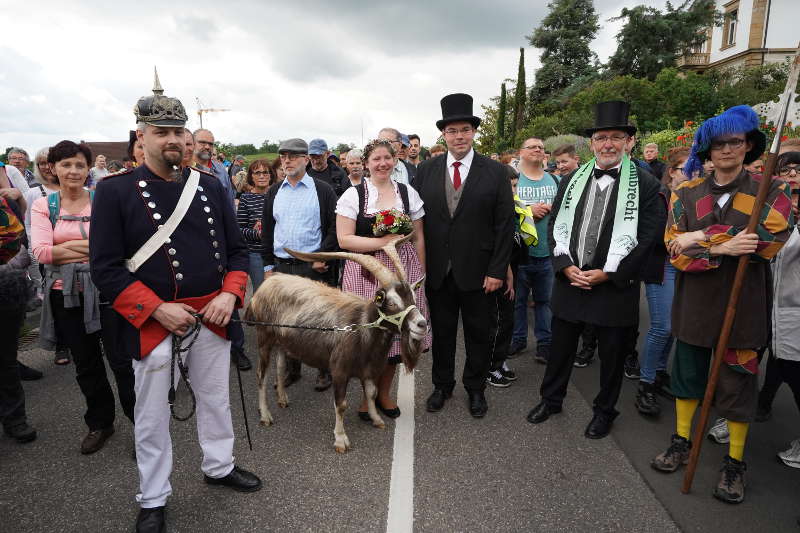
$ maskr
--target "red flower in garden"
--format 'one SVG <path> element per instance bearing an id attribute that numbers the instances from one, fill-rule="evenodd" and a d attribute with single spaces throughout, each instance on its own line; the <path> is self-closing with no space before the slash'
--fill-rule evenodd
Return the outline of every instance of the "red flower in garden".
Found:
<path id="1" fill-rule="evenodd" d="M 695 125 L 694 124 L 694 122 L 692 121 L 687 121 L 686 125 L 689 126 Z"/>
<path id="2" fill-rule="evenodd" d="M 676 139 L 676 140 L 681 141 L 685 139 L 687 137 L 684 135 L 679 135 Z"/>
<path id="3" fill-rule="evenodd" d="M 383 219 L 383 223 L 388 226 L 391 226 L 394 222 L 394 217 L 390 215 L 386 215 Z"/>
<path id="4" fill-rule="evenodd" d="M 787 135 L 783 135 L 782 137 L 781 135 L 781 142 L 785 142 L 788 138 L 788 136 Z"/>

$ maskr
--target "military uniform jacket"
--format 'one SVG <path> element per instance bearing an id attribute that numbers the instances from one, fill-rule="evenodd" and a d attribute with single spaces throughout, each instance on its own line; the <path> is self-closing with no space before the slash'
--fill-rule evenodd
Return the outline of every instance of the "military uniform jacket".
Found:
<path id="1" fill-rule="evenodd" d="M 94 222 L 90 242 L 90 268 L 93 281 L 120 316 L 119 338 L 116 348 L 138 359 L 150 353 L 169 333 L 150 315 L 162 302 L 184 302 L 198 310 L 223 290 L 237 296 L 237 306 L 242 306 L 246 289 L 248 256 L 231 204 L 222 185 L 215 177 L 201 170 L 199 185 L 188 211 L 170 238 L 133 274 L 124 265 L 171 215 L 183 190 L 190 169 L 183 169 L 183 181 L 166 181 L 144 165 L 133 170 L 108 177 L 98 185 L 93 203 L 92 216 Z M 225 338 L 225 328 L 209 326 L 212 331 Z"/>
<path id="2" fill-rule="evenodd" d="M 576 174 L 562 179 L 553 206 L 548 227 L 548 237 L 555 278 L 551 300 L 551 307 L 554 315 L 566 321 L 581 322 L 604 327 L 625 327 L 635 325 L 639 317 L 640 281 L 648 258 L 657 239 L 661 239 L 666 223 L 667 213 L 664 198 L 660 193 L 660 182 L 649 173 L 637 167 L 640 195 L 638 212 L 637 245 L 620 263 L 616 272 L 608 272 L 609 281 L 593 286 L 590 291 L 573 287 L 561 270 L 574 264 L 568 255 L 554 255 L 555 241 L 553 234 L 553 227 L 567 187 Z M 596 251 L 590 264 L 584 266 L 584 270 L 604 269 L 610 245 L 620 181 L 618 177 L 612 186 L 611 195 L 601 225 Z M 570 254 L 576 259 L 580 227 L 590 187 L 586 186 L 577 205 L 573 229 L 571 233 Z"/>

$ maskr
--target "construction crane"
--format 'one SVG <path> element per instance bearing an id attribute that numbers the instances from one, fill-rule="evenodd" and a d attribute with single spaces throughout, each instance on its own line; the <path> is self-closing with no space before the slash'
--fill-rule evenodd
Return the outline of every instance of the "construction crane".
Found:
<path id="1" fill-rule="evenodd" d="M 198 109 L 197 113 L 199 117 L 200 124 L 200 128 L 203 128 L 203 114 L 211 112 L 224 112 L 231 111 L 231 109 L 215 108 L 204 108 L 200 99 L 196 96 L 196 101 Z"/>

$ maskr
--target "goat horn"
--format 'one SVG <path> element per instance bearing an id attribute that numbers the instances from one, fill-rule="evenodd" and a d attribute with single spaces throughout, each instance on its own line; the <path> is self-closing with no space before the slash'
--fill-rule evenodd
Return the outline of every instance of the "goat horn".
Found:
<path id="1" fill-rule="evenodd" d="M 397 248 L 404 243 L 410 240 L 414 233 L 413 231 L 400 239 L 394 240 L 384 246 L 382 249 L 386 254 L 394 265 L 397 272 L 397 276 L 400 281 L 407 281 L 407 275 L 399 255 Z"/>
<path id="2" fill-rule="evenodd" d="M 396 276 L 382 263 L 377 259 L 369 255 L 349 252 L 322 252 L 306 253 L 284 248 L 287 253 L 298 259 L 309 262 L 320 261 L 325 261 L 339 259 L 349 259 L 359 264 L 370 272 L 383 286 L 387 287 L 396 281 Z"/>

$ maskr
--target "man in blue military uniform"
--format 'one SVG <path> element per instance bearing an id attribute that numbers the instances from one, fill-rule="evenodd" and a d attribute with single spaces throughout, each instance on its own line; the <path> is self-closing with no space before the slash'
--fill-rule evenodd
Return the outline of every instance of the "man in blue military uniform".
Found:
<path id="1" fill-rule="evenodd" d="M 137 135 L 144 148 L 146 164 L 102 181 L 97 190 L 93 206 L 93 219 L 99 222 L 90 242 L 90 263 L 93 280 L 120 316 L 118 347 L 132 352 L 136 394 L 135 421 L 136 453 L 141 485 L 136 498 L 141 507 L 136 526 L 139 532 L 164 531 L 164 507 L 171 492 L 172 446 L 169 430 L 170 408 L 168 401 L 173 335 L 181 336 L 192 330 L 197 312 L 203 317 L 196 339 L 184 356 L 189 378 L 196 395 L 197 432 L 203 455 L 202 470 L 208 484 L 223 485 L 245 493 L 261 489 L 260 478 L 234 465 L 232 455 L 234 439 L 229 400 L 229 344 L 225 331 L 234 308 L 242 305 L 246 288 L 248 257 L 226 192 L 216 178 L 198 169 L 178 168 L 184 152 L 185 111 L 179 100 L 165 96 L 158 85 L 151 96 L 140 99 L 136 107 Z"/>

